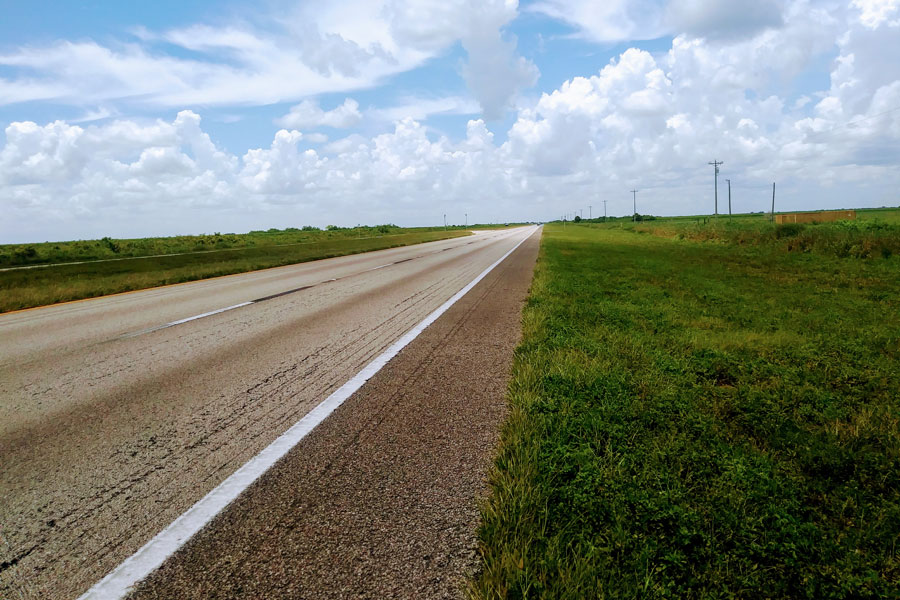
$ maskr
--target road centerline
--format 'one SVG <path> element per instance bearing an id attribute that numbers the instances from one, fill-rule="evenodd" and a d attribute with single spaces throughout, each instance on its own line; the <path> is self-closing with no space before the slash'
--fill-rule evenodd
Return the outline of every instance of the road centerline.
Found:
<path id="1" fill-rule="evenodd" d="M 319 285 L 345 279 L 388 267 L 408 262 L 426 257 L 429 254 L 422 254 L 365 270 L 338 278 L 334 278 L 270 295 L 192 316 L 141 330 L 120 335 L 115 339 L 127 339 L 151 333 L 186 323 L 203 318 L 223 313 L 228 311 L 263 302 L 313 288 Z M 455 248 L 446 248 L 434 253 L 444 252 Z M 464 245 L 469 245 L 475 242 L 470 242 Z"/>
<path id="2" fill-rule="evenodd" d="M 249 301 L 227 307 L 188 317 L 146 329 L 121 335 L 118 339 L 127 339 L 150 333 L 182 324 L 199 319 L 211 316 L 247 306 L 257 301 Z"/>

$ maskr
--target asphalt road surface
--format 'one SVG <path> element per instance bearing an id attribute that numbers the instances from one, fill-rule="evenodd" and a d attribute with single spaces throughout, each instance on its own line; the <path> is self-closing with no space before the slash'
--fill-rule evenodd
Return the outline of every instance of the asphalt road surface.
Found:
<path id="1" fill-rule="evenodd" d="M 475 507 L 503 411 L 506 376 L 518 333 L 519 311 L 529 285 L 538 242 L 530 227 L 364 254 L 2 315 L 0 324 L 0 598 L 76 598 L 307 413 L 376 356 L 524 238 L 531 237 L 138 589 L 139 597 L 441 597 L 458 595 L 464 571 L 474 566 L 472 530 L 478 518 Z"/>

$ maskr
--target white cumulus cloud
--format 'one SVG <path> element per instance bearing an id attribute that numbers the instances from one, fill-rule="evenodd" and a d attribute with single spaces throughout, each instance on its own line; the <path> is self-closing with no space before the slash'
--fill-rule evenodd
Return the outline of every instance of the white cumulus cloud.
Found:
<path id="1" fill-rule="evenodd" d="M 311 129 L 320 127 L 347 128 L 356 126 L 362 119 L 362 115 L 359 110 L 359 103 L 349 97 L 344 103 L 329 111 L 322 110 L 315 100 L 308 99 L 292 107 L 288 114 L 276 120 L 277 124 L 284 128 Z"/>
<path id="2" fill-rule="evenodd" d="M 852 5 L 860 11 L 860 22 L 867 27 L 873 29 L 877 28 L 883 23 L 889 23 L 896 26 L 900 19 L 900 0 L 853 0 Z"/>
<path id="3" fill-rule="evenodd" d="M 518 16 L 518 0 L 393 0 L 385 5 L 390 18 L 391 28 L 398 40 L 425 51 L 434 51 L 448 46 L 459 39 L 468 55 L 468 60 L 463 69 L 463 76 L 488 119 L 499 119 L 513 104 L 513 100 L 520 91 L 534 85 L 539 74 L 536 66 L 530 61 L 517 54 L 515 37 L 504 34 L 503 28 Z"/>
<path id="4" fill-rule="evenodd" d="M 712 173 L 707 161 L 724 160 L 721 177 L 733 180 L 735 210 L 763 210 L 769 206 L 772 180 L 778 182 L 780 208 L 840 207 L 859 203 L 897 204 L 900 185 L 900 65 L 886 49 L 900 47 L 900 23 L 885 4 L 858 2 L 839 11 L 809 0 L 786 0 L 778 25 L 755 26 L 729 39 L 687 33 L 675 36 L 667 53 L 627 49 L 596 71 L 571 78 L 519 108 L 507 132 L 471 118 L 461 139 L 431 129 L 421 122 L 431 114 L 464 114 L 477 108 L 472 100 L 460 96 L 400 99 L 398 106 L 362 111 L 353 99 L 327 111 L 311 99 L 300 103 L 281 119 L 270 143 L 233 154 L 212 142 L 197 112 L 183 110 L 165 120 L 118 119 L 96 123 L 22 121 L 8 124 L 0 151 L 0 238 L 6 241 L 72 236 L 132 235 L 368 222 L 440 223 L 442 213 L 468 213 L 471 221 L 554 218 L 592 203 L 595 216 L 605 198 L 611 215 L 631 212 L 630 189 L 638 189 L 638 212 L 681 214 L 712 210 Z M 450 40 L 474 36 L 509 45 L 501 32 L 516 3 L 493 6 L 494 18 L 483 33 L 452 6 L 404 3 L 381 17 L 382 30 L 365 28 L 363 16 L 335 24 L 325 9 L 319 25 L 376 56 L 375 44 L 391 55 L 402 42 L 409 52 L 427 53 Z M 791 82 L 821 62 L 829 65 L 830 77 L 816 89 L 799 94 Z M 507 91 L 522 83 L 514 77 L 478 98 L 479 106 L 510 106 Z M 236 54 L 258 52 L 253 40 L 230 30 L 223 40 L 210 35 L 204 44 L 230 44 Z M 330 140 L 307 129 L 344 127 L 363 118 L 366 128 Z M 501 54 L 505 69 L 516 64 L 514 53 Z M 442 18 L 416 26 L 417 14 Z M 466 69 L 479 69 L 472 47 Z M 375 10 L 360 3 L 360 14 Z"/>

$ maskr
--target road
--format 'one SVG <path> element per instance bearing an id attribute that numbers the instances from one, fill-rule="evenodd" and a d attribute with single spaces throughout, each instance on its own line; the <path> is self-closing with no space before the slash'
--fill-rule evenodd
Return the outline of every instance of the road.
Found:
<path id="1" fill-rule="evenodd" d="M 0 598 L 75 597 L 106 574 L 349 379 L 376 356 L 534 230 L 518 229 L 316 262 L 27 311 L 0 316 L 0 534 Z"/>

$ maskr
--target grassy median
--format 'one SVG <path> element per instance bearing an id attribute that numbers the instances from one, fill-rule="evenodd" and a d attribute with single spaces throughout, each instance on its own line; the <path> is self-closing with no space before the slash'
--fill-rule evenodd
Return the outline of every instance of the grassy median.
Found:
<path id="1" fill-rule="evenodd" d="M 479 531 L 483 566 L 470 591 L 477 598 L 895 598 L 900 595 L 900 260 L 893 252 L 837 253 L 827 241 L 798 249 L 786 247 L 787 231 L 758 230 L 769 239 L 747 244 L 727 235 L 687 236 L 652 230 L 653 225 L 572 226 L 547 225 L 530 298 L 524 313 L 524 338 L 516 353 L 510 393 L 511 406 Z"/>
<path id="2" fill-rule="evenodd" d="M 461 229 L 393 229 L 383 232 L 374 227 L 357 230 L 311 231 L 293 230 L 207 236 L 184 236 L 177 238 L 149 238 L 141 240 L 103 240 L 28 245 L 0 246 L 0 251 L 6 251 L 8 263 L 16 267 L 38 265 L 51 260 L 85 260 L 89 262 L 0 271 L 0 312 L 159 286 L 315 260 L 468 235 L 468 231 Z M 145 256 L 160 251 L 185 253 L 160 256 Z"/>

